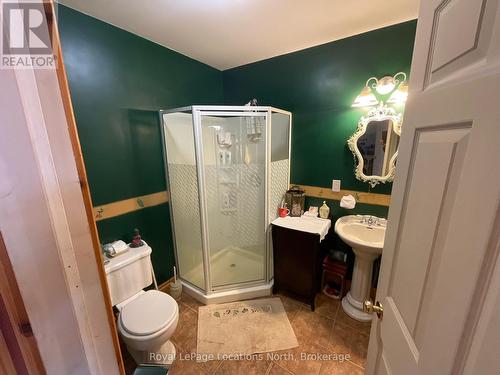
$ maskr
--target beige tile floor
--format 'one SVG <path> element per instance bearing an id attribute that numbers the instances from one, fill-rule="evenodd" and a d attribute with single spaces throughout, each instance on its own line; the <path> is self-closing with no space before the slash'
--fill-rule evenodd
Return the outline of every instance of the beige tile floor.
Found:
<path id="1" fill-rule="evenodd" d="M 273 353 L 273 358 L 269 359 L 267 353 L 263 353 L 264 360 L 256 360 L 224 361 L 220 360 L 201 363 L 186 359 L 187 353 L 196 353 L 197 317 L 197 309 L 200 304 L 190 296 L 183 294 L 179 302 L 180 315 L 177 330 L 171 339 L 177 349 L 178 357 L 168 373 L 174 375 L 231 375 L 235 374 L 256 375 L 272 375 L 299 374 L 303 375 L 350 374 L 356 375 L 363 374 L 367 352 L 370 324 L 357 322 L 346 315 L 340 306 L 340 302 L 318 293 L 316 303 L 316 309 L 313 313 L 308 306 L 291 298 L 281 295 L 277 295 L 282 301 L 299 343 L 299 347 Z M 302 353 L 323 354 L 350 354 L 350 359 L 345 361 L 319 360 L 312 358 L 302 359 Z M 126 360 L 126 367 L 130 368 L 130 363 Z M 182 360 L 178 359 L 181 354 Z"/>

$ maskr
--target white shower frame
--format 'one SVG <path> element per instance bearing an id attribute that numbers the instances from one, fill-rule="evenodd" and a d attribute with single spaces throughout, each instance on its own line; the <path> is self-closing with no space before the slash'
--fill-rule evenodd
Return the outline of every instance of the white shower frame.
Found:
<path id="1" fill-rule="evenodd" d="M 288 149 L 288 185 L 290 185 L 290 169 L 292 121 L 292 113 L 278 108 L 267 106 L 237 106 L 197 105 L 159 111 L 160 119 L 167 192 L 169 188 L 168 163 L 165 140 L 165 129 L 164 114 L 183 112 L 191 112 L 192 117 L 198 187 L 198 198 L 199 202 L 204 280 L 204 290 L 182 278 L 182 271 L 179 267 L 175 233 L 175 223 L 171 203 L 169 207 L 172 229 L 176 267 L 180 272 L 180 278 L 185 292 L 204 304 L 222 303 L 271 295 L 273 284 L 272 259 L 272 244 L 270 232 L 270 224 L 272 220 L 269 214 L 269 206 L 271 198 L 271 176 L 270 171 L 271 163 L 272 131 L 272 113 L 281 113 L 289 116 Z M 265 194 L 265 232 L 266 237 L 265 266 L 265 278 L 260 280 L 236 283 L 217 287 L 213 287 L 211 277 L 209 238 L 207 217 L 202 135 L 201 120 L 202 116 L 255 116 L 257 115 L 266 117 L 266 128 L 265 139 L 266 143 Z"/>

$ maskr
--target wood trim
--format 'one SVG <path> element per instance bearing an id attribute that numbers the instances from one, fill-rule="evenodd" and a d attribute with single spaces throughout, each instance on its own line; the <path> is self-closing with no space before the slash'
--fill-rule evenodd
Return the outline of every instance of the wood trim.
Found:
<path id="1" fill-rule="evenodd" d="M 155 193 L 136 197 L 93 207 L 93 214 L 96 221 L 104 220 L 146 208 L 151 207 L 165 203 L 169 201 L 169 196 L 167 190 Z M 328 188 L 304 185 L 291 184 L 290 186 L 298 186 L 305 191 L 307 196 L 340 201 L 343 196 L 350 194 L 354 196 L 357 202 L 367 204 L 383 206 L 389 206 L 390 202 L 390 195 L 356 191 L 352 190 L 340 190 L 340 192 L 334 192 Z"/>
<path id="2" fill-rule="evenodd" d="M 50 0 L 50 7 L 47 1 L 45 4 L 45 13 L 52 42 L 53 53 L 56 61 L 56 73 L 60 90 L 70 138 L 75 161 L 80 183 L 86 214 L 91 236 L 96 264 L 98 271 L 101 286 L 107 308 L 107 317 L 111 332 L 117 362 L 121 374 L 125 375 L 125 372 L 116 325 L 104 268 L 102 264 L 100 242 L 94 217 L 89 185 L 77 130 L 75 117 L 72 105 L 70 92 L 65 69 L 57 23 L 53 0 Z"/>
<path id="3" fill-rule="evenodd" d="M 332 200 L 340 201 L 344 195 L 353 195 L 358 203 L 371 204 L 371 205 L 388 206 L 390 205 L 390 195 L 356 191 L 352 190 L 340 190 L 340 192 L 334 192 L 329 188 L 318 187 L 314 186 L 292 184 L 289 186 L 298 186 L 305 191 L 306 196 L 325 199 Z"/>
<path id="4" fill-rule="evenodd" d="M 93 214 L 96 221 L 104 220 L 146 208 L 156 206 L 165 203 L 169 201 L 169 196 L 167 191 L 163 191 L 141 196 L 140 196 L 93 207 Z M 354 196 L 358 203 L 362 203 L 374 205 L 389 206 L 390 202 L 390 195 L 356 191 L 352 190 L 340 190 L 340 192 L 334 192 L 328 188 L 304 185 L 291 184 L 290 186 L 298 186 L 305 191 L 307 196 L 340 201 L 343 196 L 350 194 Z"/>
<path id="5" fill-rule="evenodd" d="M 16 371 L 15 366 L 8 347 L 7 343 L 3 334 L 0 329 L 0 374 L 12 375 L 11 374 L 15 375 Z"/>
<path id="6" fill-rule="evenodd" d="M 93 214 L 96 221 L 107 219 L 149 207 L 156 206 L 168 202 L 169 198 L 167 190 L 155 193 L 146 195 L 127 199 L 98 206 L 93 207 Z"/>
<path id="7" fill-rule="evenodd" d="M 8 374 L 22 373 L 25 371 L 30 374 L 46 374 L 36 340 L 31 330 L 28 317 L 12 266 L 0 231 L 0 311 L 2 316 L 0 318 L 0 332 L 1 348 L 0 370 L 8 372 L 1 372 Z M 25 331 L 23 333 L 20 327 L 24 327 Z M 14 368 L 15 372 L 9 372 Z"/>

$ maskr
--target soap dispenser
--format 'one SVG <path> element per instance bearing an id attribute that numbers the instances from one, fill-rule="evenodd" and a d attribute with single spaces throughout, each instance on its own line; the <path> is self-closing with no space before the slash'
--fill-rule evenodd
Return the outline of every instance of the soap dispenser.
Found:
<path id="1" fill-rule="evenodd" d="M 330 209 L 326 203 L 326 201 L 323 201 L 323 205 L 319 208 L 319 213 L 321 218 L 326 219 L 330 216 L 329 215 Z"/>

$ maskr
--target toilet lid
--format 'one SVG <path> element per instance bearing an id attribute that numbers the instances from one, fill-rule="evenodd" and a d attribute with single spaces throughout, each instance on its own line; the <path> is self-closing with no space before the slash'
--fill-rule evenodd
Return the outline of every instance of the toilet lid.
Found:
<path id="1" fill-rule="evenodd" d="M 120 317 L 123 328 L 131 334 L 140 336 L 147 335 L 157 332 L 165 327 L 175 316 L 178 310 L 177 303 L 172 297 L 165 293 L 155 290 L 151 290 L 142 294 L 124 306 L 120 313 Z"/>

